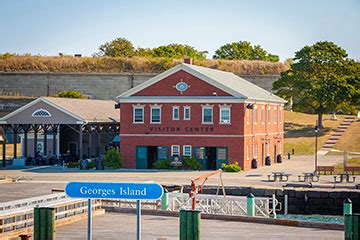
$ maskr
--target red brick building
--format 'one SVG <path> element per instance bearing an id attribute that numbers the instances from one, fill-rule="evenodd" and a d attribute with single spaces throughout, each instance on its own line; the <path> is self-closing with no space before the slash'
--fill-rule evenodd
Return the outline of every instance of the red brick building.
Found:
<path id="1" fill-rule="evenodd" d="M 120 150 L 124 158 L 124 167 L 137 168 L 152 168 L 153 163 L 158 160 L 170 159 L 174 156 L 183 157 L 187 156 L 196 158 L 201 162 L 203 169 L 215 169 L 220 167 L 222 163 L 229 163 L 238 162 L 242 169 L 250 169 L 255 160 L 258 166 L 275 163 L 283 151 L 283 110 L 284 100 L 261 88 L 231 73 L 187 64 L 180 64 L 168 70 L 118 96 L 117 101 L 120 105 Z"/>

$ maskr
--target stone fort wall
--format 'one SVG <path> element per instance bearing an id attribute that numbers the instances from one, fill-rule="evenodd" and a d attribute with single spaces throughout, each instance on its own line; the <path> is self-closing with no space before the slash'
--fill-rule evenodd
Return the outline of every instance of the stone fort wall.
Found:
<path id="1" fill-rule="evenodd" d="M 156 75 L 157 74 L 152 74 L 138 73 L 134 74 L 130 73 L 110 74 L 106 73 L 30 73 L 11 72 L 13 73 L 2 72 L 0 75 L 0 95 L 13 95 L 35 97 L 46 96 L 50 96 L 62 91 L 64 91 L 72 89 L 80 92 L 84 95 L 88 96 L 93 99 L 113 99 L 118 95 L 127 90 L 137 85 L 142 83 Z M 277 75 L 249 75 L 241 77 L 267 90 L 271 90 L 273 82 L 280 77 Z"/>

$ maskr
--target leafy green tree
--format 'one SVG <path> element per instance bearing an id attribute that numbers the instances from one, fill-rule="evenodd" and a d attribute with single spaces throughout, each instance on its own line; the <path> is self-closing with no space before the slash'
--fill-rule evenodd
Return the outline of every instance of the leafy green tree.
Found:
<path id="1" fill-rule="evenodd" d="M 117 169 L 122 167 L 123 158 L 121 154 L 120 154 L 116 148 L 110 147 L 106 152 L 104 158 L 104 164 L 106 167 L 110 167 L 114 169 Z"/>
<path id="2" fill-rule="evenodd" d="M 100 52 L 99 54 L 100 56 L 117 57 L 122 57 L 133 56 L 135 53 L 135 49 L 133 45 L 130 41 L 125 38 L 117 38 L 109 42 L 107 42 L 99 47 Z"/>
<path id="3" fill-rule="evenodd" d="M 318 42 L 311 46 L 305 46 L 299 51 L 295 53 L 294 61 L 288 71 L 282 73 L 280 79 L 273 83 L 273 88 L 277 94 L 287 99 L 292 99 L 296 110 L 309 111 L 314 112 L 318 114 L 318 127 L 322 128 L 322 120 L 323 114 L 335 112 L 336 108 L 339 106 L 359 104 L 360 90 L 360 85 L 359 76 L 360 72 L 358 63 L 353 60 L 348 58 L 345 50 L 331 42 L 325 41 Z"/>
<path id="4" fill-rule="evenodd" d="M 214 54 L 213 58 L 218 59 L 241 60 L 259 60 L 277 62 L 279 61 L 279 56 L 275 55 L 269 53 L 260 46 L 261 45 L 252 46 L 250 42 L 246 41 L 240 41 L 238 42 L 228 43 L 222 46 L 218 49 L 215 52 L 215 56 Z"/>
<path id="5" fill-rule="evenodd" d="M 207 51 L 199 51 L 193 47 L 188 45 L 180 44 L 168 44 L 170 45 L 165 45 L 154 48 L 151 51 L 151 55 L 154 57 L 158 57 L 177 58 L 181 58 L 188 57 L 196 59 L 202 59 L 206 58 Z"/>
<path id="6" fill-rule="evenodd" d="M 80 92 L 73 90 L 69 90 L 67 91 L 63 91 L 59 93 L 54 95 L 54 97 L 67 98 L 74 98 L 83 99 L 87 99 L 87 97 L 82 95 Z"/>

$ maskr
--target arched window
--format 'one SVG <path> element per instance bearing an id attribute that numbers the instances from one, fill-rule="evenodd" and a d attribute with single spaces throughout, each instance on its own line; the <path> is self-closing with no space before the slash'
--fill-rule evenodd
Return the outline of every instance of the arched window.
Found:
<path id="1" fill-rule="evenodd" d="M 50 112 L 44 109 L 41 108 L 36 110 L 32 113 L 32 117 L 51 117 L 51 116 Z"/>

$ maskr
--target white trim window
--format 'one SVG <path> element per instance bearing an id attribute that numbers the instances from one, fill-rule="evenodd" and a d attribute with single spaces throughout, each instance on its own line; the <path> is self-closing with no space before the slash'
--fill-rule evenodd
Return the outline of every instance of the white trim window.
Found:
<path id="1" fill-rule="evenodd" d="M 266 146 L 267 152 L 267 156 L 270 156 L 270 143 L 267 143 Z"/>
<path id="2" fill-rule="evenodd" d="M 173 106 L 172 111 L 172 120 L 179 120 L 180 118 L 180 107 L 178 106 Z"/>
<path id="3" fill-rule="evenodd" d="M 155 124 L 160 124 L 161 122 L 161 105 L 152 105 L 150 108 L 150 123 Z"/>
<path id="4" fill-rule="evenodd" d="M 186 157 L 190 157 L 191 159 L 192 153 L 192 146 L 190 145 L 184 145 L 183 148 L 183 156 Z"/>
<path id="5" fill-rule="evenodd" d="M 219 113 L 220 121 L 219 119 L 220 124 L 231 124 L 231 110 L 230 106 L 226 105 L 220 105 L 220 115 Z"/>
<path id="6" fill-rule="evenodd" d="M 190 108 L 191 110 L 190 106 L 185 106 L 184 109 L 184 120 L 190 120 L 191 118 L 191 112 Z"/>
<path id="7" fill-rule="evenodd" d="M 268 107 L 267 112 L 267 122 L 270 123 L 271 121 L 271 112 L 270 107 Z"/>
<path id="8" fill-rule="evenodd" d="M 207 105 L 202 105 L 202 124 L 212 124 L 213 122 L 213 105 L 211 105 L 205 104 Z"/>
<path id="9" fill-rule="evenodd" d="M 171 156 L 178 155 L 176 156 L 180 156 L 180 145 L 171 145 Z"/>
<path id="10" fill-rule="evenodd" d="M 274 107 L 274 123 L 277 123 L 277 109 L 278 108 Z"/>
<path id="11" fill-rule="evenodd" d="M 32 117 L 50 117 L 52 116 L 50 112 L 45 109 L 41 108 L 36 110 L 32 113 Z"/>
<path id="12" fill-rule="evenodd" d="M 279 122 L 282 123 L 282 119 L 283 117 L 282 112 L 283 114 L 282 109 L 282 107 L 280 107 L 279 110 Z"/>
<path id="13" fill-rule="evenodd" d="M 257 159 L 258 155 L 258 148 L 257 144 L 254 144 L 253 147 L 253 158 L 256 159 Z"/>
<path id="14" fill-rule="evenodd" d="M 254 107 L 253 112 L 253 123 L 256 124 L 257 124 L 258 120 L 258 114 L 257 107 Z"/>
<path id="15" fill-rule="evenodd" d="M 133 105 L 133 123 L 136 124 L 143 124 L 144 122 L 144 106 L 142 105 Z"/>
<path id="16" fill-rule="evenodd" d="M 261 123 L 264 124 L 265 114 L 265 110 L 263 106 L 261 109 Z"/>

